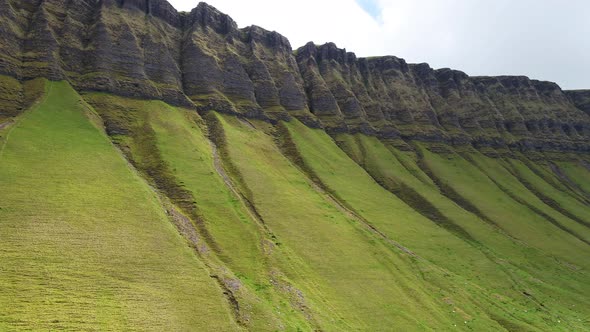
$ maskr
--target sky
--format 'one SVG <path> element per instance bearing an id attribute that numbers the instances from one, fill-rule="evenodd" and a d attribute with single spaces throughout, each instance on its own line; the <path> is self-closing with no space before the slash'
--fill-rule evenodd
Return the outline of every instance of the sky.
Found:
<path id="1" fill-rule="evenodd" d="M 590 1 L 586 0 L 291 0 L 207 0 L 209 4 L 232 17 L 240 27 L 255 25 L 278 32 L 287 37 L 295 49 L 311 41 L 320 44 L 331 42 L 360 56 L 396 55 L 411 63 L 427 62 L 434 68 L 451 68 L 461 70 L 472 76 L 485 75 L 525 75 L 531 78 L 556 82 L 564 89 L 590 89 Z M 168 0 L 179 10 L 189 11 L 199 3 L 195 0 Z"/>

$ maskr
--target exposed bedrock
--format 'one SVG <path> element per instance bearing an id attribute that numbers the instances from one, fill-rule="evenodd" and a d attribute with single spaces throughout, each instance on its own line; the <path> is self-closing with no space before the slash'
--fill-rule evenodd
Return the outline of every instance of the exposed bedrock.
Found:
<path id="1" fill-rule="evenodd" d="M 590 134 L 590 118 L 580 109 L 589 104 L 579 91 L 578 104 L 572 102 L 576 93 L 562 91 L 556 83 L 533 80 L 523 76 L 471 77 L 462 72 L 449 69 L 434 70 L 426 64 L 408 64 L 402 59 L 391 56 L 368 58 L 357 58 L 354 54 L 338 48 L 332 43 L 319 46 L 310 43 L 297 50 L 297 58 L 305 83 L 312 111 L 323 121 L 328 121 L 328 128 L 345 129 L 352 131 L 374 131 L 379 135 L 391 137 L 397 132 L 402 138 L 429 141 L 441 141 L 457 144 L 471 144 L 475 146 L 509 147 L 524 150 L 546 149 L 551 150 L 590 150 L 587 141 Z"/>
<path id="2" fill-rule="evenodd" d="M 359 58 L 331 43 L 320 45 L 309 43 L 294 52 L 286 37 L 256 26 L 240 28 L 232 18 L 203 2 L 189 13 L 177 11 L 165 0 L 0 0 L 0 73 L 22 81 L 38 77 L 69 80 L 79 91 L 101 91 L 138 98 L 160 99 L 172 104 L 195 108 L 202 112 L 213 110 L 271 121 L 296 117 L 311 127 L 324 127 L 329 133 L 358 132 L 390 139 L 419 140 L 480 147 L 509 147 L 522 150 L 590 151 L 590 93 L 586 91 L 562 91 L 555 83 L 532 80 L 523 76 L 471 77 L 462 72 L 449 69 L 433 69 L 427 64 L 410 64 L 394 56 Z M 3 105 L 17 105 L 14 96 L 2 96 Z M 2 91 L 15 90 L 4 86 Z"/>
<path id="3" fill-rule="evenodd" d="M 587 114 L 590 115 L 590 90 L 572 90 L 570 91 L 565 91 L 566 94 L 570 99 L 576 107 L 583 111 Z"/>

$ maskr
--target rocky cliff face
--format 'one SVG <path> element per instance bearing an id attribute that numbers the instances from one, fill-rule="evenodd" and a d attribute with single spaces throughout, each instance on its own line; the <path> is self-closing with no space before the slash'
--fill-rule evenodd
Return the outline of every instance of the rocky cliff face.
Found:
<path id="1" fill-rule="evenodd" d="M 0 0 L 0 73 L 22 82 L 37 77 L 69 80 L 79 91 L 101 91 L 140 98 L 160 99 L 172 104 L 197 108 L 201 112 L 213 110 L 272 121 L 289 119 L 294 116 L 311 126 L 324 128 L 331 133 L 360 132 L 388 139 L 420 140 L 479 146 L 508 147 L 524 150 L 539 149 L 551 150 L 590 151 L 589 93 L 580 91 L 564 92 L 554 83 L 531 80 L 525 77 L 470 77 L 459 71 L 448 69 L 434 70 L 426 64 L 411 64 L 392 56 L 360 58 L 330 43 L 319 46 L 310 43 L 294 52 L 288 40 L 279 34 L 254 26 L 239 29 L 231 17 L 202 2 L 189 13 L 178 13 L 166 0 Z M 3 94 L 0 101 L 4 108 L 18 108 L 15 95 Z M 5 91 L 13 89 L 2 84 Z"/>
<path id="2" fill-rule="evenodd" d="M 572 90 L 570 91 L 565 91 L 566 94 L 570 99 L 576 107 L 590 115 L 590 90 Z"/>
<path id="3" fill-rule="evenodd" d="M 302 81 L 288 39 L 275 32 L 270 32 L 256 26 L 238 29 L 236 24 L 230 17 L 201 2 L 187 17 L 182 66 L 184 74 L 184 92 L 203 110 L 215 109 L 220 111 L 243 114 L 252 117 L 274 119 L 288 119 L 288 112 L 306 113 L 306 100 L 302 85 Z"/>
<path id="4" fill-rule="evenodd" d="M 338 48 L 333 44 L 318 46 L 311 43 L 297 50 L 297 60 L 306 84 L 311 109 L 331 130 L 362 131 L 388 137 L 400 136 L 405 139 L 444 141 L 451 143 L 481 145 L 498 147 L 509 146 L 524 149 L 564 149 L 573 150 L 588 149 L 585 142 L 590 134 L 590 118 L 573 104 L 570 98 L 554 83 L 531 80 L 526 77 L 470 77 L 459 71 L 448 69 L 434 70 L 426 64 L 407 64 L 404 60 L 395 57 L 357 58 L 354 54 Z"/>
<path id="5" fill-rule="evenodd" d="M 131 96 L 163 99 L 176 104 L 188 103 L 182 91 L 181 72 L 178 64 L 180 60 L 180 15 L 165 1 L 146 1 L 82 0 L 78 1 L 58 0 L 1 0 L 3 14 L 1 29 L 3 36 L 11 42 L 1 44 L 0 70 L 4 73 L 22 80 L 43 76 L 56 80 L 67 79 L 79 90 L 96 90 Z"/>

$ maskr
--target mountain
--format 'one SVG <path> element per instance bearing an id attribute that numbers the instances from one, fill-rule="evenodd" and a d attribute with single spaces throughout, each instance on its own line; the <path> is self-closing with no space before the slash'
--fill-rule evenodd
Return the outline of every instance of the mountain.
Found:
<path id="1" fill-rule="evenodd" d="M 362 330 L 590 331 L 590 270 L 590 91 L 563 91 L 556 83 L 533 80 L 523 76 L 472 77 L 453 69 L 433 69 L 427 64 L 410 64 L 394 56 L 359 58 L 333 44 L 308 44 L 294 51 L 286 37 L 256 26 L 239 28 L 232 18 L 203 2 L 190 12 L 177 12 L 166 0 L 0 0 L 0 283 L 0 330 L 251 330 L 255 331 Z"/>

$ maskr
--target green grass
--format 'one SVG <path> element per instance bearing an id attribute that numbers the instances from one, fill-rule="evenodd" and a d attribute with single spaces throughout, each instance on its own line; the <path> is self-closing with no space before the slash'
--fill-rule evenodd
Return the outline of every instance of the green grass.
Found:
<path id="1" fill-rule="evenodd" d="M 485 256 L 472 249 L 468 244 L 426 218 L 376 182 L 365 170 L 353 162 L 342 150 L 338 149 L 330 137 L 321 131 L 317 130 L 312 130 L 294 121 L 289 127 L 294 140 L 306 163 L 313 169 L 324 184 L 343 202 L 387 235 L 420 254 L 435 260 L 443 260 L 447 265 L 468 266 L 465 257 L 473 256 L 473 261 L 469 264 L 479 264 L 486 261 Z M 392 168 L 396 166 L 391 158 L 387 158 L 388 150 L 367 149 L 360 146 L 364 154 L 375 152 L 380 155 L 376 158 L 369 155 L 365 161 L 369 164 L 377 159 L 389 164 L 379 166 Z M 456 252 L 458 256 L 448 257 L 448 252 Z M 494 273 L 493 269 L 488 268 L 490 273 Z"/>
<path id="2" fill-rule="evenodd" d="M 318 130 L 312 130 L 295 122 L 288 125 L 289 131 L 306 165 L 321 182 L 343 202 L 363 216 L 380 230 L 408 247 L 419 255 L 481 287 L 480 294 L 469 294 L 480 302 L 479 308 L 471 308 L 476 313 L 484 312 L 497 321 L 523 324 L 529 328 L 558 329 L 558 317 L 564 312 L 582 318 L 588 305 L 583 299 L 580 303 L 575 295 L 579 291 L 586 291 L 587 276 L 568 277 L 566 281 L 558 281 L 565 267 L 541 250 L 535 250 L 512 239 L 481 219 L 476 215 L 465 210 L 440 192 L 433 182 L 428 180 L 411 155 L 386 146 L 376 139 L 360 135 L 339 135 L 338 140 L 341 147 L 350 152 L 354 159 L 367 170 L 368 174 L 340 151 L 326 134 Z M 540 296 L 537 298 L 556 306 L 553 312 L 546 312 L 538 303 L 524 298 L 523 290 Z M 505 318 L 506 312 L 517 306 L 536 314 Z M 478 172 L 476 168 L 465 162 L 457 170 Z M 433 154 L 446 169 L 455 159 L 445 159 Z M 498 295 L 515 301 L 508 305 L 493 300 Z M 578 318 L 569 320 L 570 328 L 581 326 Z M 396 196 L 402 198 L 415 208 L 411 212 Z M 568 312 L 572 305 L 582 306 L 582 311 Z M 559 245 L 562 250 L 572 250 L 568 243 Z M 566 301 L 554 301 L 553 296 L 566 297 Z M 502 200 L 511 199 L 498 192 Z M 458 184 L 465 183 L 457 178 L 453 182 Z M 471 183 L 469 189 L 480 190 Z M 420 211 L 424 216 L 416 216 L 416 211 Z M 444 222 L 451 222 L 453 227 L 448 227 Z M 528 225 L 528 219 L 519 222 Z M 545 240 L 537 237 L 533 242 Z M 427 222 L 425 216 L 434 220 Z M 586 254 L 580 252 L 579 259 Z M 462 232 L 454 231 L 457 226 Z M 486 197 L 475 195 L 465 197 Z M 573 240 L 576 246 L 580 241 Z M 411 191 L 412 195 L 403 192 Z"/>
<path id="3" fill-rule="evenodd" d="M 540 215 L 564 231 L 585 242 L 590 245 L 590 228 L 586 227 L 578 222 L 559 212 L 555 207 L 563 207 L 569 211 L 577 211 L 580 215 L 583 211 L 590 212 L 587 206 L 585 207 L 574 197 L 555 188 L 538 176 L 521 162 L 517 160 L 511 159 L 505 168 L 502 164 L 491 158 L 486 157 L 482 155 L 476 154 L 470 157 L 478 167 L 484 171 L 496 184 L 500 188 L 505 192 L 513 197 L 523 205 Z M 556 195 L 560 201 L 553 204 L 545 199 L 549 195 Z M 510 165 L 512 164 L 519 168 L 514 172 Z"/>
<path id="4" fill-rule="evenodd" d="M 534 277 L 540 290 L 539 294 L 553 302 L 556 312 L 570 312 L 568 316 L 578 317 L 587 314 L 589 307 L 585 300 L 575 295 L 588 292 L 587 257 L 590 246 L 555 225 L 534 209 L 540 210 L 557 218 L 556 211 L 552 211 L 537 199 L 521 185 L 519 180 L 503 169 L 503 163 L 496 159 L 485 159 L 479 155 L 471 156 L 486 173 L 458 155 L 442 156 L 423 150 L 425 162 L 433 174 L 453 189 L 459 195 L 467 199 L 485 216 L 492 222 L 496 224 L 508 235 L 516 239 L 524 247 L 520 250 L 526 254 L 526 262 L 520 261 L 518 251 L 505 251 L 502 258 L 511 261 Z M 519 202 L 505 192 L 502 187 L 516 197 L 526 203 Z M 562 215 L 558 222 L 567 223 Z M 495 251 L 503 248 L 499 246 L 494 246 Z"/>
<path id="5" fill-rule="evenodd" d="M 403 329 L 423 329 L 439 326 L 452 326 L 453 322 L 443 303 L 429 298 L 418 269 L 413 268 L 411 259 L 398 253 L 356 222 L 350 219 L 313 188 L 303 174 L 282 155 L 270 136 L 259 130 L 252 129 L 230 117 L 220 116 L 219 120 L 222 124 L 226 134 L 229 154 L 239 170 L 244 182 L 252 192 L 252 200 L 264 221 L 276 236 L 279 243 L 277 250 L 286 251 L 292 254 L 290 263 L 278 262 L 287 275 L 300 288 L 314 310 L 321 325 L 327 330 L 342 329 L 383 330 L 393 326 Z"/>
<path id="6" fill-rule="evenodd" d="M 48 83 L 47 95 L 40 104 L 24 114 L 2 145 L 0 160 L 0 236 L 2 240 L 0 255 L 0 329 L 35 330 L 173 330 L 200 329 L 215 326 L 222 330 L 236 329 L 221 290 L 208 275 L 208 271 L 168 220 L 154 193 L 130 168 L 105 135 L 95 126 L 96 118 L 80 98 L 65 82 Z"/>
<path id="7" fill-rule="evenodd" d="M 435 175 L 451 187 L 460 195 L 469 199 L 486 217 L 515 238 L 541 250 L 554 254 L 570 262 L 587 266 L 586 254 L 590 248 L 584 243 L 550 223 L 530 208 L 518 202 L 504 193 L 487 175 L 458 155 L 442 156 L 424 150 L 425 162 Z M 487 166 L 500 170 L 502 166 L 498 160 L 487 160 L 484 162 L 495 163 Z M 519 180 L 504 173 L 503 183 L 514 183 Z"/>
<path id="8" fill-rule="evenodd" d="M 198 214 L 193 216 L 205 221 L 205 227 L 216 243 L 215 256 L 208 256 L 209 264 L 217 267 L 217 271 L 230 278 L 233 285 L 241 285 L 234 291 L 240 304 L 240 314 L 245 325 L 252 330 L 277 330 L 282 325 L 294 329 L 298 327 L 310 329 L 302 314 L 288 305 L 291 295 L 268 281 L 281 276 L 269 261 L 264 248 L 272 239 L 262 226 L 253 219 L 242 202 L 226 185 L 214 166 L 214 156 L 203 121 L 194 111 L 173 107 L 157 101 L 141 101 L 95 93 L 85 97 L 98 107 L 97 111 L 107 120 L 107 126 L 121 128 L 125 135 L 113 135 L 113 139 L 129 152 L 128 156 L 140 167 L 152 182 L 163 185 L 163 192 L 176 188 L 188 195 Z M 150 171 L 150 164 L 152 159 L 159 167 L 157 171 Z M 147 140 L 140 137 L 147 132 L 153 135 Z M 279 312 L 291 312 L 286 317 Z"/>
<path id="9" fill-rule="evenodd" d="M 514 236 L 532 245 L 543 247 L 549 252 L 556 253 L 561 251 L 562 257 L 572 257 L 568 244 L 582 249 L 582 253 L 588 249 L 586 245 L 563 231 L 559 230 L 531 208 L 504 194 L 501 187 L 497 186 L 488 176 L 472 166 L 468 165 L 468 162 L 460 158 L 453 158 L 452 164 L 455 168 L 455 172 L 460 172 L 456 168 L 461 168 L 462 175 L 465 181 L 453 182 L 454 178 L 448 178 L 448 182 L 469 197 L 468 192 L 472 192 L 473 197 L 478 200 L 477 204 L 485 214 Z M 556 217 L 555 213 L 550 211 L 547 206 L 542 206 L 539 199 L 534 199 L 532 192 L 528 191 L 521 183 L 525 179 L 520 176 L 516 177 L 512 174 L 503 170 L 503 163 L 497 160 L 487 159 L 479 163 L 487 163 L 487 170 L 494 168 L 496 173 L 500 173 L 503 178 L 499 181 L 520 198 L 532 202 L 533 206 L 552 214 Z M 582 263 L 586 261 L 580 255 L 577 260 Z M 468 182 L 469 178 L 478 183 Z M 475 196 L 475 189 L 480 194 Z M 486 196 L 490 200 L 485 200 Z"/>
<path id="10" fill-rule="evenodd" d="M 276 125 L 210 112 L 202 119 L 196 112 L 155 101 L 143 101 L 94 92 L 80 97 L 65 82 L 47 83 L 47 92 L 33 108 L 15 117 L 15 122 L 0 132 L 0 330 L 156 330 L 349 331 L 423 330 L 526 331 L 587 331 L 590 301 L 582 295 L 590 292 L 588 269 L 590 231 L 587 226 L 588 169 L 574 157 L 554 162 L 563 174 L 554 173 L 547 163 L 533 163 L 524 155 L 509 159 L 489 158 L 469 148 L 456 149 L 440 144 L 428 145 L 442 152 L 435 153 L 416 143 L 416 151 L 399 151 L 393 144 L 360 134 L 329 136 L 322 130 L 308 128 L 296 120 Z M 166 210 L 181 210 L 198 240 L 178 231 Z M 22 99 L 29 104 L 46 89 L 43 79 L 24 83 Z"/>
<path id="11" fill-rule="evenodd" d="M 588 196 L 590 196 L 590 164 L 586 167 L 580 162 L 558 162 L 558 167 L 563 171 L 570 181 L 571 181 Z"/>
<path id="12" fill-rule="evenodd" d="M 19 111 L 23 99 L 22 92 L 22 84 L 15 79 L 4 75 L 0 75 L 0 125 L 7 118 L 16 115 Z"/>
<path id="13" fill-rule="evenodd" d="M 297 276 L 289 275 L 311 299 L 319 290 L 334 312 L 341 313 L 343 319 L 350 323 L 356 321 L 349 317 L 351 308 L 338 303 L 337 294 L 346 294 L 359 325 L 350 325 L 345 328 L 383 329 L 393 322 L 370 322 L 363 321 L 366 307 L 371 309 L 373 316 L 396 317 L 389 309 L 408 313 L 425 327 L 447 329 L 456 324 L 477 330 L 497 330 L 507 326 L 527 330 L 544 329 L 565 330 L 581 326 L 578 321 L 570 320 L 561 329 L 558 320 L 561 311 L 546 312 L 539 304 L 523 295 L 534 276 L 508 263 L 502 263 L 502 258 L 491 256 L 496 261 L 492 263 L 486 254 L 411 210 L 389 192 L 382 188 L 340 150 L 323 131 L 309 129 L 295 122 L 286 125 L 300 155 L 290 155 L 297 167 L 281 156 L 264 131 L 273 131 L 262 124 L 257 124 L 258 130 L 251 129 L 230 117 L 220 117 L 228 139 L 229 156 L 235 161 L 259 211 L 280 242 L 282 250 L 288 250 L 301 258 L 307 265 L 304 284 Z M 310 177 L 317 180 L 342 202 L 356 211 L 385 234 L 407 246 L 421 257 L 410 264 L 405 259 L 400 262 L 396 256 L 390 257 L 392 248 L 375 248 L 369 252 L 389 258 L 391 262 L 367 265 L 374 259 L 361 254 L 367 252 L 364 242 L 378 243 L 383 241 L 373 233 L 362 232 L 367 238 L 349 235 L 350 229 L 363 229 L 358 220 L 341 221 L 341 211 L 321 212 L 334 207 L 330 201 L 322 203 L 322 194 L 310 189 L 309 180 L 301 182 L 302 170 Z M 378 284 L 382 294 L 374 294 L 375 281 L 367 275 L 368 271 L 387 280 L 391 272 L 402 290 L 390 290 Z M 351 285 L 335 277 L 324 269 L 341 274 L 345 280 L 363 270 L 363 275 L 355 277 L 364 290 L 362 297 L 351 291 Z M 348 269 L 342 270 L 340 258 L 323 253 L 343 247 L 343 240 L 348 248 L 342 255 L 346 257 Z M 485 238 L 493 230 L 479 220 L 480 228 L 476 233 Z M 425 307 L 431 307 L 436 316 L 425 314 L 424 309 L 416 311 L 411 305 L 416 302 Z M 493 238 L 508 247 L 516 245 L 499 234 L 494 234 Z M 406 327 L 412 330 L 420 329 L 418 323 L 410 321 Z M 405 300 L 405 306 L 394 300 L 401 291 Z M 396 271 L 382 270 L 386 266 L 391 266 L 395 261 Z M 472 217 L 464 217 L 466 223 L 475 221 Z M 523 280 L 516 283 L 512 280 L 515 275 Z M 329 285 L 321 282 L 325 279 L 334 280 Z M 287 153 L 294 153 L 289 147 L 282 149 Z M 315 252 L 322 252 L 322 257 L 316 257 Z M 292 231 L 293 224 L 297 224 L 297 231 Z M 400 326 L 399 317 L 393 326 Z M 322 220 L 332 218 L 331 224 Z M 382 303 L 384 295 L 390 298 Z M 374 305 L 367 307 L 366 300 Z M 576 312 L 576 319 L 583 316 Z"/>
<path id="14" fill-rule="evenodd" d="M 585 234 L 582 236 L 590 236 L 590 209 L 587 202 L 580 199 L 576 196 L 574 192 L 568 190 L 564 183 L 560 186 L 554 186 L 553 183 L 566 182 L 558 180 L 550 169 L 529 163 L 528 164 L 518 160 L 513 159 L 509 161 L 516 173 L 524 184 L 542 200 L 547 204 L 558 210 L 563 214 L 577 221 L 577 225 L 570 226 L 570 228 L 575 227 L 578 234 Z"/>
<path id="15" fill-rule="evenodd" d="M 279 330 L 282 322 L 294 330 L 298 327 L 309 329 L 301 313 L 294 311 L 289 315 L 281 317 L 280 312 L 289 312 L 292 308 L 284 303 L 289 299 L 268 281 L 272 278 L 271 267 L 265 256 L 263 247 L 266 240 L 264 229 L 253 220 L 240 200 L 226 185 L 214 166 L 214 157 L 211 145 L 201 127 L 202 121 L 194 111 L 173 108 L 161 103 L 153 102 L 143 109 L 150 113 L 148 117 L 156 135 L 157 145 L 162 157 L 169 165 L 177 179 L 194 195 L 201 215 L 219 246 L 220 250 L 218 257 L 237 275 L 244 286 L 242 290 L 241 305 L 250 307 L 246 314 L 250 317 L 248 327 L 253 330 Z"/>

